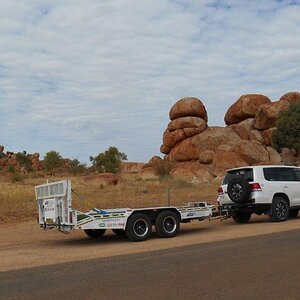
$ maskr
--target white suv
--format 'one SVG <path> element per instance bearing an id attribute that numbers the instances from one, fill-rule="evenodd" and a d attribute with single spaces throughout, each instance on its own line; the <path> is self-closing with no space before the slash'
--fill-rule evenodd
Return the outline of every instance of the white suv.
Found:
<path id="1" fill-rule="evenodd" d="M 218 191 L 219 194 L 218 199 L 219 209 L 223 215 L 230 217 L 232 216 L 236 223 L 247 223 L 250 219 L 252 212 L 259 215 L 264 214 L 269 215 L 272 221 L 284 221 L 290 217 L 297 217 L 300 207 L 300 168 L 296 167 L 277 165 L 270 165 L 266 166 L 253 166 L 237 168 L 228 170 L 224 178 L 223 182 Z"/>

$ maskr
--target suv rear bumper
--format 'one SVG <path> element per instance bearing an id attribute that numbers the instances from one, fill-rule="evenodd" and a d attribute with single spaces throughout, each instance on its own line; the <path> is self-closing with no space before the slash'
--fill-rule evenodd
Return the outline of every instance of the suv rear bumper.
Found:
<path id="1" fill-rule="evenodd" d="M 271 208 L 271 204 L 258 204 L 246 203 L 240 204 L 232 203 L 230 204 L 224 204 L 219 206 L 218 208 L 220 212 L 221 215 L 228 216 L 232 215 L 233 213 L 238 211 L 241 212 L 249 212 L 254 213 L 259 215 L 264 213 L 268 214 L 269 211 L 270 213 Z"/>

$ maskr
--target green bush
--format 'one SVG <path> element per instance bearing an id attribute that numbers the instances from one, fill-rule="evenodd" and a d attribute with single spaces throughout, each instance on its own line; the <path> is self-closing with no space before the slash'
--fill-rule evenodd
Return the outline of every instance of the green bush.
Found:
<path id="1" fill-rule="evenodd" d="M 60 154 L 54 150 L 47 152 L 44 158 L 44 166 L 46 171 L 50 171 L 52 172 L 56 169 L 61 166 L 63 160 Z"/>
<path id="2" fill-rule="evenodd" d="M 292 105 L 286 110 L 280 113 L 276 123 L 277 130 L 273 134 L 273 147 L 279 151 L 283 148 L 295 149 L 299 154 L 300 150 L 300 102 L 297 103 Z"/>
<path id="3" fill-rule="evenodd" d="M 171 170 L 172 172 L 173 166 L 173 162 L 172 162 L 165 160 L 156 160 L 154 164 L 154 173 L 160 177 L 162 178 L 171 176 L 170 175 Z"/>
<path id="4" fill-rule="evenodd" d="M 19 182 L 21 182 L 23 179 L 20 174 L 17 173 L 15 174 L 11 177 L 11 181 L 14 183 Z"/>
<path id="5" fill-rule="evenodd" d="M 32 171 L 32 162 L 30 157 L 31 156 L 27 154 L 26 151 L 22 151 L 24 152 L 18 152 L 16 155 L 16 159 L 19 164 L 23 167 L 25 168 L 25 170 L 29 172 Z"/>
<path id="6" fill-rule="evenodd" d="M 8 168 L 8 172 L 13 173 L 17 172 L 16 171 L 14 166 L 13 165 L 9 165 Z"/>
<path id="7" fill-rule="evenodd" d="M 93 169 L 94 169 L 101 173 L 106 172 L 114 173 L 118 173 L 120 169 L 121 161 L 123 160 L 127 160 L 127 156 L 125 153 L 119 152 L 119 150 L 115 147 L 109 147 L 105 152 L 101 153 L 100 153 L 95 157 L 90 156 L 90 160 L 92 163 Z"/>
<path id="8" fill-rule="evenodd" d="M 70 171 L 75 177 L 77 174 L 81 174 L 85 172 L 86 170 L 86 166 L 85 164 L 81 164 L 79 160 L 77 159 L 73 159 L 71 162 L 71 166 Z"/>

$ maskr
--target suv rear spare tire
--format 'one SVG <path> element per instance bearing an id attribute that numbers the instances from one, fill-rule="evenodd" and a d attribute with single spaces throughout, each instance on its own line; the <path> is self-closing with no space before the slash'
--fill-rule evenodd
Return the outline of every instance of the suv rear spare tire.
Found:
<path id="1" fill-rule="evenodd" d="M 281 222 L 287 220 L 289 216 L 289 206 L 288 201 L 284 198 L 280 197 L 276 196 L 278 197 L 274 197 L 272 204 L 272 214 L 270 215 L 271 221 L 276 222 Z"/>
<path id="2" fill-rule="evenodd" d="M 227 191 L 228 195 L 231 200 L 236 203 L 244 203 L 249 201 L 250 196 L 251 192 L 251 188 L 247 180 L 241 176 L 237 176 L 233 178 L 228 182 Z"/>
<path id="3" fill-rule="evenodd" d="M 238 212 L 240 211 L 236 212 L 232 215 L 233 220 L 237 223 L 239 224 L 243 224 L 248 223 L 251 217 L 251 212 Z"/>

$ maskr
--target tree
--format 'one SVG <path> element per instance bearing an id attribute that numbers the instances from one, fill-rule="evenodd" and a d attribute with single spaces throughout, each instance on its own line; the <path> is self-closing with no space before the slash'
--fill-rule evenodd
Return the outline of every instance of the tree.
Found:
<path id="1" fill-rule="evenodd" d="M 290 106 L 287 110 L 280 113 L 276 123 L 277 130 L 273 134 L 273 146 L 280 152 L 282 148 L 286 147 L 291 149 L 295 149 L 299 154 L 300 150 L 300 101 Z"/>
<path id="2" fill-rule="evenodd" d="M 44 166 L 46 171 L 50 171 L 52 172 L 61 165 L 62 161 L 62 159 L 61 155 L 57 152 L 53 150 L 46 153 L 46 154 L 44 158 Z"/>
<path id="3" fill-rule="evenodd" d="M 90 156 L 90 161 L 91 161 L 94 168 L 101 173 L 106 172 L 115 173 L 119 172 L 122 159 L 123 160 L 127 160 L 127 156 L 125 153 L 119 152 L 119 150 L 115 147 L 109 147 L 104 153 L 100 153 L 95 157 Z"/>
<path id="4" fill-rule="evenodd" d="M 76 158 L 71 161 L 71 165 L 70 172 L 75 176 L 79 173 L 84 173 L 86 169 L 86 165 L 85 164 L 81 164 L 79 160 Z"/>
<path id="5" fill-rule="evenodd" d="M 30 157 L 32 157 L 25 151 L 21 152 L 18 152 L 16 155 L 16 159 L 21 166 L 25 168 L 25 170 L 29 172 L 32 171 L 32 162 Z"/>

